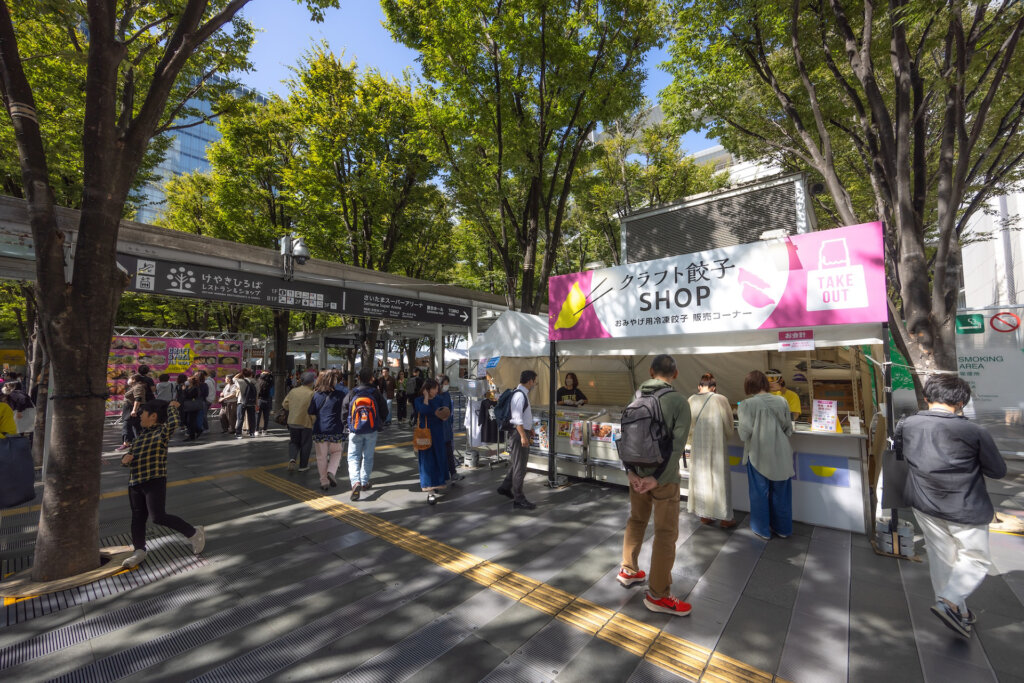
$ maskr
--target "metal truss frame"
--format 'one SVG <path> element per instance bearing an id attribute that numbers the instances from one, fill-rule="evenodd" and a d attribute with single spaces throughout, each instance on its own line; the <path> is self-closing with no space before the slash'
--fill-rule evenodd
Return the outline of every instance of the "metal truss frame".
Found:
<path id="1" fill-rule="evenodd" d="M 126 336 L 168 338 L 186 338 L 209 339 L 231 341 L 240 341 L 244 342 L 248 340 L 248 335 L 240 332 L 201 331 L 184 329 L 170 329 L 130 326 L 126 327 L 114 327 L 114 336 Z"/>

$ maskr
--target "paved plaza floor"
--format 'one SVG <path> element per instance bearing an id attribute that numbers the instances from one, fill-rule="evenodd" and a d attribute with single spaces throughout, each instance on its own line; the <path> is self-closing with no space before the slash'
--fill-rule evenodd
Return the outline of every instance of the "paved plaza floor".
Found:
<path id="1" fill-rule="evenodd" d="M 141 566 L 81 589 L 5 603 L 0 620 L 0 680 L 274 681 L 656 681 L 933 682 L 1024 681 L 1024 537 L 991 533 L 995 569 L 970 601 L 978 620 L 974 638 L 963 641 L 929 613 L 932 598 L 926 556 L 918 539 L 920 563 L 879 557 L 864 536 L 796 523 L 793 537 L 764 542 L 753 535 L 742 512 L 738 528 L 725 531 L 682 515 L 673 590 L 694 605 L 690 617 L 674 618 L 644 609 L 642 588 L 624 589 L 615 581 L 629 499 L 624 489 L 585 481 L 549 490 L 541 473 L 527 475 L 527 496 L 539 505 L 534 512 L 513 511 L 508 500 L 494 493 L 504 468 L 463 470 L 467 477 L 430 507 L 419 487 L 409 430 L 396 426 L 384 434 L 377 452 L 372 490 L 351 503 L 345 478 L 325 495 L 319 490 L 316 472 L 288 473 L 285 431 L 240 441 L 217 434 L 194 444 L 174 443 L 169 459 L 168 510 L 208 529 L 207 550 L 195 558 L 184 539 L 161 527 L 150 527 L 150 558 Z M 125 470 L 119 466 L 111 431 L 103 463 L 100 532 L 105 545 L 126 545 L 129 520 Z M 0 556 L 4 575 L 30 564 L 38 509 L 5 510 L 0 527 Z M 989 486 L 999 510 L 1024 516 L 1024 466 L 1015 462 L 1007 479 Z"/>

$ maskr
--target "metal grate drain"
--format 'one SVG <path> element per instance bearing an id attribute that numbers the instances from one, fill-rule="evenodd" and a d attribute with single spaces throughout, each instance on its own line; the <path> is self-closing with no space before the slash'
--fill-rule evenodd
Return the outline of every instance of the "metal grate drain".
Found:
<path id="1" fill-rule="evenodd" d="M 261 680 L 295 662 L 309 656 L 338 639 L 377 619 L 397 607 L 395 591 L 381 590 L 319 618 L 285 636 L 253 650 L 192 680 L 198 683 L 221 683 L 225 681 Z"/>
<path id="2" fill-rule="evenodd" d="M 337 679 L 335 683 L 388 683 L 407 680 L 427 665 L 453 648 L 466 638 L 471 633 L 449 617 L 442 617 L 401 641 L 368 660 L 345 675 Z"/>
<path id="3" fill-rule="evenodd" d="M 550 683 L 553 679 L 543 675 L 520 660 L 514 659 L 507 659 L 480 681 L 483 683 Z"/>
<path id="4" fill-rule="evenodd" d="M 46 655 L 134 624 L 144 619 L 178 608 L 207 597 L 211 597 L 225 590 L 224 580 L 216 578 L 197 583 L 99 616 L 42 633 L 19 643 L 0 649 L 0 671 L 42 656 Z"/>
<path id="5" fill-rule="evenodd" d="M 207 561 L 201 557 L 193 555 L 189 544 L 173 533 L 161 533 L 164 529 L 155 527 L 148 531 L 147 547 L 149 551 L 146 561 L 136 569 L 105 578 L 87 585 L 18 601 L 5 606 L 0 616 L 0 627 L 20 623 L 73 606 L 82 604 L 151 583 L 161 578 L 181 573 L 205 565 Z M 32 560 L 31 555 L 4 560 L 0 564 L 0 572 L 3 576 L 30 567 Z M 102 539 L 102 546 L 131 545 L 129 533 Z"/>
<path id="6" fill-rule="evenodd" d="M 115 680 L 143 670 L 189 650 L 196 648 L 245 626 L 274 616 L 291 609 L 293 601 L 339 586 L 361 575 L 349 565 L 344 565 L 330 572 L 269 592 L 262 597 L 167 633 L 144 644 L 125 649 L 54 680 L 90 682 Z"/>

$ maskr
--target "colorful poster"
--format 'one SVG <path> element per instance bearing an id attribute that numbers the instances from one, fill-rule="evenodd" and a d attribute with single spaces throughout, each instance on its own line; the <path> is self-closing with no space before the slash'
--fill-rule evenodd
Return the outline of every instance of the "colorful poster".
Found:
<path id="1" fill-rule="evenodd" d="M 591 428 L 590 439 L 594 441 L 612 443 L 618 440 L 621 435 L 621 427 L 619 424 L 607 423 L 591 423 Z"/>
<path id="2" fill-rule="evenodd" d="M 887 316 L 882 223 L 875 222 L 832 230 L 793 235 L 789 237 L 555 277 L 549 282 L 549 339 L 563 340 L 705 333 L 827 325 L 884 322 Z"/>
<path id="3" fill-rule="evenodd" d="M 207 371 L 217 382 L 218 392 L 223 388 L 227 376 L 237 374 L 243 367 L 243 342 L 235 341 L 123 336 L 114 336 L 112 340 L 108 358 L 107 383 L 108 397 L 105 408 L 107 416 L 121 415 L 124 404 L 124 395 L 129 377 L 137 372 L 139 365 L 145 364 L 150 367 L 150 376 L 155 380 L 163 373 L 172 374 L 172 381 L 180 374 L 190 375 L 201 370 Z"/>
<path id="4" fill-rule="evenodd" d="M 548 431 L 546 422 L 539 422 L 535 424 L 533 432 L 532 446 L 546 452 L 549 448 Z"/>

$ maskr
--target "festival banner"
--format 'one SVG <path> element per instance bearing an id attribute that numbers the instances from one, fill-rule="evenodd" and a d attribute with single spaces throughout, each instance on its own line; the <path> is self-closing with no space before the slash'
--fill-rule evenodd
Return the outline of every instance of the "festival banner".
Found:
<path id="1" fill-rule="evenodd" d="M 549 280 L 549 339 L 564 340 L 728 332 L 761 329 L 884 322 L 887 316 L 882 224 L 874 222 L 643 262 L 554 277 Z"/>
<path id="2" fill-rule="evenodd" d="M 148 365 L 151 369 L 149 375 L 155 382 L 162 373 L 170 374 L 172 382 L 181 374 L 191 375 L 204 369 L 217 383 L 219 394 L 226 382 L 226 377 L 236 375 L 243 367 L 243 342 L 205 339 L 139 337 L 131 336 L 114 336 L 112 340 L 108 358 L 106 416 L 120 415 L 124 406 L 124 395 L 128 379 L 138 371 L 139 365 Z"/>

